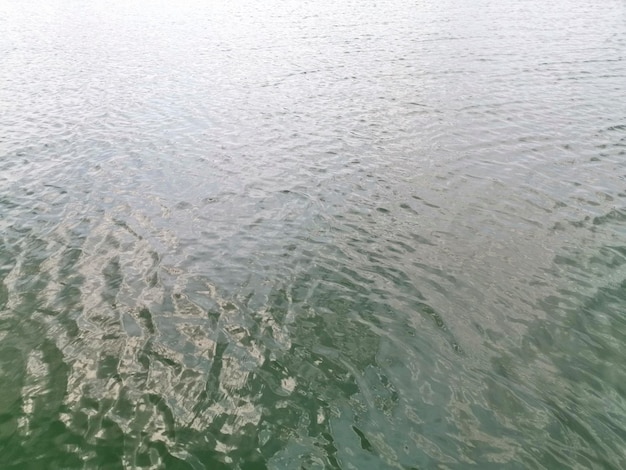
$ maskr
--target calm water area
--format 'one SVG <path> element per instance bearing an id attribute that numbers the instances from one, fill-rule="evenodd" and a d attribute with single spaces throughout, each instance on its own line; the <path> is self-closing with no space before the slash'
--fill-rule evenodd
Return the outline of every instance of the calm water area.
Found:
<path id="1" fill-rule="evenodd" d="M 626 469 L 626 3 L 622 0 L 90 0 L 0 0 L 0 469 L 357 469 Z"/>

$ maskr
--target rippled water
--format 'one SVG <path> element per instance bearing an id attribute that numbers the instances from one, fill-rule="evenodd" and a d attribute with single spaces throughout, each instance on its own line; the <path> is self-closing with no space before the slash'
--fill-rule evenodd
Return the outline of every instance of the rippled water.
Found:
<path id="1" fill-rule="evenodd" d="M 74 468 L 301 469 L 626 468 L 626 4 L 620 0 L 433 0 L 329 1 L 27 1 L 0 0 L 0 467 L 4 469 Z"/>

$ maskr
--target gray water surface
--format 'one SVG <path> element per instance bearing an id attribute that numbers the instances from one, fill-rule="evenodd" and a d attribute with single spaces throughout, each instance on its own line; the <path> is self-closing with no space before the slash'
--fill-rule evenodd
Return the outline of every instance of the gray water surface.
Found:
<path id="1" fill-rule="evenodd" d="M 0 0 L 0 468 L 5 469 L 223 469 L 624 469 L 626 465 L 626 6 L 622 0 L 404 0 L 26 1 Z"/>

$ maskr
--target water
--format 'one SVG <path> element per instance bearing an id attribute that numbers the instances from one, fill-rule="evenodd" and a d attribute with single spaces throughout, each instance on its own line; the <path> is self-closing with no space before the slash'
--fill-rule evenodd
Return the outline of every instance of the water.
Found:
<path id="1" fill-rule="evenodd" d="M 251 469 L 529 469 L 626 469 L 626 6 L 621 0 L 514 0 L 248 1 L 129 1 L 56 2 L 0 0 L 0 467 L 4 469 L 230 468 Z"/>

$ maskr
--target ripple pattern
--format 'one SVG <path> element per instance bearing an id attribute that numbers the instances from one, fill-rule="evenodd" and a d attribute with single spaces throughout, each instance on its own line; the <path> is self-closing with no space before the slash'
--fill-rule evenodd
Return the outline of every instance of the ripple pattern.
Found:
<path id="1" fill-rule="evenodd" d="M 623 312 L 626 301 L 626 159 L 626 6 L 619 0 L 414 1 L 166 1 L 20 2 L 0 0 L 0 460 L 2 468 L 117 469 L 466 469 L 618 469 L 626 467 L 626 323 Z"/>

